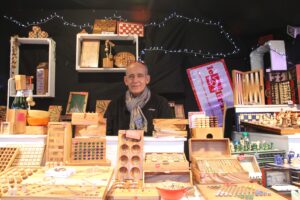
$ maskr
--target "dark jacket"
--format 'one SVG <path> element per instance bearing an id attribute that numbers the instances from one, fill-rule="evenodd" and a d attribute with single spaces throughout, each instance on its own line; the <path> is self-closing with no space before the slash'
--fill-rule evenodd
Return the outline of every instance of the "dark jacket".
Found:
<path id="1" fill-rule="evenodd" d="M 107 120 L 107 126 L 106 135 L 118 135 L 118 130 L 128 130 L 130 121 L 130 113 L 127 109 L 125 101 L 125 94 L 116 99 L 111 101 L 106 111 L 104 116 Z M 148 130 L 149 131 L 145 132 L 145 136 L 152 136 L 153 129 L 153 125 L 152 120 L 156 118 L 172 118 L 172 114 L 170 106 L 169 107 L 168 102 L 165 98 L 155 94 L 151 92 L 151 96 L 149 100 L 142 109 L 143 113 L 147 119 L 148 123 Z"/>

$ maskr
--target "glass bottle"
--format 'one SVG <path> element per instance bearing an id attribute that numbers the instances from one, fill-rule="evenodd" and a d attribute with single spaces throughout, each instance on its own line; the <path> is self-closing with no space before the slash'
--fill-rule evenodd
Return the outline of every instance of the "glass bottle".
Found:
<path id="1" fill-rule="evenodd" d="M 11 109 L 27 109 L 27 105 L 26 98 L 23 91 L 22 90 L 18 90 L 13 102 L 12 101 Z"/>

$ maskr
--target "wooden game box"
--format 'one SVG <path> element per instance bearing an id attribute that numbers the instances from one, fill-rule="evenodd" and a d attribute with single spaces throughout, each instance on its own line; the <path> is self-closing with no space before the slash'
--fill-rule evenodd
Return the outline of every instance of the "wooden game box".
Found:
<path id="1" fill-rule="evenodd" d="M 209 184 L 231 182 L 237 183 L 244 182 L 249 182 L 249 177 L 248 173 L 243 169 L 237 159 L 237 158 L 231 156 L 230 147 L 230 142 L 228 138 L 222 139 L 201 139 L 191 138 L 189 141 L 189 152 L 191 164 L 191 168 L 193 176 L 193 180 L 197 183 L 204 184 Z"/>
<path id="2" fill-rule="evenodd" d="M 47 126 L 26 126 L 25 134 L 32 135 L 43 135 L 47 134 Z"/>
<path id="3" fill-rule="evenodd" d="M 113 190 L 112 193 L 108 199 L 113 200 L 127 200 L 131 199 L 146 200 L 160 200 L 160 197 L 158 192 L 156 188 L 152 188 L 134 189 L 129 189 L 117 188 Z"/>
<path id="4" fill-rule="evenodd" d="M 223 135 L 223 128 L 221 127 L 211 127 L 207 128 L 191 128 L 191 136 L 192 138 L 207 139 L 220 139 L 224 138 Z"/>
<path id="5" fill-rule="evenodd" d="M 170 171 L 185 170 L 189 170 L 189 162 L 188 162 L 184 153 L 175 153 L 171 152 L 161 153 L 151 153 L 147 152 L 149 153 L 145 153 L 145 157 L 143 167 L 144 170 L 157 172 L 155 171 Z"/>
<path id="6" fill-rule="evenodd" d="M 177 183 L 184 186 L 188 187 L 193 185 L 193 181 L 191 171 L 189 170 L 166 171 L 164 171 L 156 172 L 144 170 L 143 175 L 143 187 L 148 188 L 155 187 L 159 187 L 161 184 L 171 182 L 175 184 Z"/>
<path id="7" fill-rule="evenodd" d="M 188 124 L 188 120 L 186 119 L 177 119 L 173 118 L 175 119 L 153 119 L 153 123 L 155 131 L 156 130 L 166 129 L 173 130 L 177 130 L 179 131 L 186 130 L 186 125 Z"/>

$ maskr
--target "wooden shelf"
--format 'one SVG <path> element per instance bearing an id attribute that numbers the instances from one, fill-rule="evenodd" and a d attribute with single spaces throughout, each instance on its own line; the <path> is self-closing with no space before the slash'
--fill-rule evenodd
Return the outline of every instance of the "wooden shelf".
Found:
<path id="1" fill-rule="evenodd" d="M 266 131 L 270 133 L 276 133 L 274 134 L 284 135 L 300 133 L 300 128 L 294 128 L 290 127 L 286 128 L 280 128 L 280 127 L 264 125 L 256 123 L 246 122 L 242 122 L 240 123 L 246 127 L 246 128 L 249 127 L 260 130 Z"/>
<path id="2" fill-rule="evenodd" d="M 106 73 L 113 73 L 126 72 L 126 68 L 81 68 L 83 67 L 76 69 L 78 72 L 96 72 L 103 73 L 101 72 Z"/>

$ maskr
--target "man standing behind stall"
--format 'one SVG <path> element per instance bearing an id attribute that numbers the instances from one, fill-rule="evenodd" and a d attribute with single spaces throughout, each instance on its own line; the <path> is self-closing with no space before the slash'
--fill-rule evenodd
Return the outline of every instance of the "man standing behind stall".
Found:
<path id="1" fill-rule="evenodd" d="M 143 130 L 145 131 L 145 136 L 152 136 L 153 129 L 153 125 L 152 120 L 156 118 L 172 118 L 171 109 L 168 104 L 168 102 L 165 98 L 151 92 L 147 86 L 150 81 L 150 77 L 148 73 L 148 67 L 142 63 L 138 62 L 134 62 L 129 65 L 126 70 L 126 73 L 124 77 L 124 82 L 128 89 L 125 94 L 122 95 L 116 99 L 112 100 L 109 105 L 104 116 L 107 120 L 107 129 L 106 131 L 107 135 L 118 135 L 118 130 L 126 130 L 130 129 Z"/>

